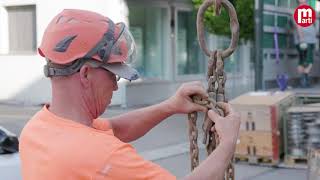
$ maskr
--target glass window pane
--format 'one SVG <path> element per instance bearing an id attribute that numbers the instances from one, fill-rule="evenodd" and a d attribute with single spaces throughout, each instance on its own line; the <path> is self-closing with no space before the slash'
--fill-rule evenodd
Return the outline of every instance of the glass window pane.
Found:
<path id="1" fill-rule="evenodd" d="M 7 7 L 9 27 L 9 49 L 10 53 L 26 53 L 35 52 L 36 50 L 36 14 L 35 7 L 34 5 L 31 5 L 27 6 L 17 6 Z"/>
<path id="2" fill-rule="evenodd" d="M 288 24 L 288 18 L 285 16 L 278 16 L 277 26 L 279 27 L 286 28 Z"/>
<path id="3" fill-rule="evenodd" d="M 137 69 L 141 76 L 145 76 L 144 55 L 144 36 L 143 28 L 142 28 L 138 26 L 131 26 L 130 28 L 130 32 L 131 32 L 135 40 L 137 51 L 137 59 L 134 63 L 133 66 Z"/>
<path id="4" fill-rule="evenodd" d="M 264 33 L 263 38 L 263 47 L 266 48 L 272 48 L 276 47 L 274 45 L 274 34 L 272 33 Z M 278 42 L 279 48 L 286 48 L 287 46 L 287 36 L 283 34 L 278 34 Z"/>
<path id="5" fill-rule="evenodd" d="M 278 0 L 278 6 L 287 8 L 288 6 L 288 0 Z"/>
<path id="6" fill-rule="evenodd" d="M 266 4 L 275 5 L 275 0 L 264 0 L 263 3 Z"/>
<path id="7" fill-rule="evenodd" d="M 263 14 L 263 21 L 264 25 L 270 26 L 274 26 L 275 20 L 274 15 L 267 14 Z"/>
<path id="8" fill-rule="evenodd" d="M 278 34 L 278 38 L 279 48 L 286 48 L 287 46 L 287 35 L 282 34 Z"/>
<path id="9" fill-rule="evenodd" d="M 273 48 L 274 46 L 274 38 L 273 33 L 264 33 L 263 36 L 263 47 L 266 48 Z"/>
<path id="10" fill-rule="evenodd" d="M 138 52 L 137 56 L 137 60 L 134 65 L 135 67 L 143 78 L 150 78 L 165 79 L 165 64 L 167 57 L 168 51 L 168 47 L 167 40 L 169 36 L 167 23 L 168 25 L 167 18 L 168 11 L 166 8 L 150 7 L 130 7 L 129 10 L 130 14 L 129 18 L 130 26 L 130 30 L 134 36 L 137 47 Z"/>
<path id="11" fill-rule="evenodd" d="M 296 8 L 298 4 L 297 1 L 298 0 L 289 0 L 290 6 L 292 8 Z"/>
<path id="12" fill-rule="evenodd" d="M 202 52 L 200 49 L 197 39 L 196 24 L 196 14 L 193 12 L 189 12 L 180 11 L 178 14 L 178 23 L 176 39 L 177 39 L 176 44 L 176 53 L 177 71 L 178 75 L 195 74 L 199 74 L 204 73 L 204 64 L 206 61 Z"/>

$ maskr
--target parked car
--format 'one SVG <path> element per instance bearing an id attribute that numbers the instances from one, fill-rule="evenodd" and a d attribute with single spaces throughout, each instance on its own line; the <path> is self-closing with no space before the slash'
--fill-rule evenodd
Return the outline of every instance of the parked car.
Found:
<path id="1" fill-rule="evenodd" d="M 0 179 L 3 180 L 20 180 L 22 179 L 21 175 L 20 166 L 20 162 L 18 150 L 19 144 L 17 136 L 11 132 L 4 128 L 0 126 Z"/>

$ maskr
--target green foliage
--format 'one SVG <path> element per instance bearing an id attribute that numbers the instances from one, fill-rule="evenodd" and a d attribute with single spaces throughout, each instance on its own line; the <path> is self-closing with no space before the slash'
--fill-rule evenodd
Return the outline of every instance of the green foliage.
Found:
<path id="1" fill-rule="evenodd" d="M 252 0 L 232 0 L 233 4 L 235 7 L 237 13 L 240 26 L 240 38 L 246 40 L 253 40 L 254 36 L 254 1 Z M 220 16 L 215 16 L 213 7 L 210 7 L 205 13 L 205 18 L 204 20 L 205 26 L 208 32 L 215 34 L 220 35 L 230 36 L 231 34 L 229 20 L 229 16 L 226 10 L 222 7 L 221 14 Z M 194 6 L 197 11 L 204 0 L 192 0 Z"/>

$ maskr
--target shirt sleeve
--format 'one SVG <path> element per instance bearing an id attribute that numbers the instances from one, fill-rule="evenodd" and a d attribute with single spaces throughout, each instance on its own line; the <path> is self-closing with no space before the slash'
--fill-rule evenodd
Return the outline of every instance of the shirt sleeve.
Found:
<path id="1" fill-rule="evenodd" d="M 149 161 L 144 160 L 141 156 L 139 156 L 133 147 L 129 144 L 122 144 L 110 155 L 106 163 L 105 162 L 105 167 L 107 167 L 107 171 L 104 174 L 105 178 L 101 178 L 101 172 L 99 179 L 114 180 L 129 180 L 127 179 L 134 180 L 176 180 L 176 177 L 164 169 L 157 165 Z"/>

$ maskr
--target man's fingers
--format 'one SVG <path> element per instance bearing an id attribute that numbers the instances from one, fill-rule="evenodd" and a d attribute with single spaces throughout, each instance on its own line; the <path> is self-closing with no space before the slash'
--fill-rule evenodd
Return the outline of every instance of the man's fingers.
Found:
<path id="1" fill-rule="evenodd" d="M 212 126 L 211 131 L 213 132 L 217 131 L 215 129 L 215 126 Z"/>
<path id="2" fill-rule="evenodd" d="M 207 108 L 203 106 L 198 104 L 194 104 L 194 108 L 196 111 L 207 112 L 208 109 Z"/>
<path id="3" fill-rule="evenodd" d="M 227 116 L 234 113 L 234 111 L 230 104 L 221 102 L 218 102 L 217 105 L 219 107 L 224 111 L 225 116 Z"/>
<path id="4" fill-rule="evenodd" d="M 182 91 L 183 96 L 187 96 L 198 95 L 205 99 L 209 98 L 208 97 L 208 95 L 203 85 L 200 81 L 194 81 L 186 83 L 183 84 L 181 89 Z"/>
<path id="5" fill-rule="evenodd" d="M 196 95 L 200 95 L 201 97 L 206 99 L 207 97 L 208 99 L 208 96 L 204 88 L 200 86 L 190 86 L 186 88 L 185 91 L 185 95 L 187 96 Z"/>
<path id="6" fill-rule="evenodd" d="M 212 110 L 209 110 L 208 113 L 209 118 L 214 122 L 216 122 L 219 117 L 220 119 L 220 117 L 217 113 Z"/>

